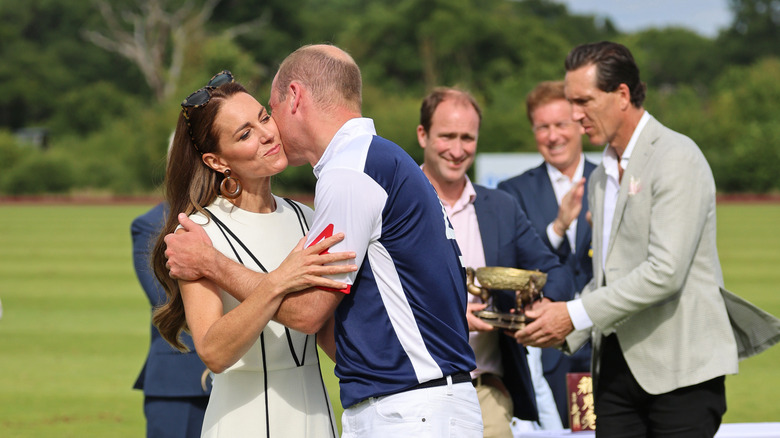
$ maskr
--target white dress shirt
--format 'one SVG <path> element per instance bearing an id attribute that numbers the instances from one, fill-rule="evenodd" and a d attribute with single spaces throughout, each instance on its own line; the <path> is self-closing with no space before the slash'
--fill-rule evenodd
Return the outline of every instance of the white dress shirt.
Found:
<path id="1" fill-rule="evenodd" d="M 627 168 L 628 163 L 639 136 L 650 118 L 649 113 L 645 110 L 638 123 L 622 156 L 618 158 L 614 149 L 608 145 L 605 149 L 602 161 L 607 177 L 605 192 L 603 216 L 604 218 L 602 232 L 603 237 L 601 251 L 601 262 L 602 270 L 605 265 L 607 251 L 609 247 L 610 237 L 617 199 L 621 182 L 620 179 L 618 165 L 624 172 Z M 579 330 L 592 327 L 593 323 L 585 310 L 581 298 L 567 302 L 567 309 L 575 329 Z"/>

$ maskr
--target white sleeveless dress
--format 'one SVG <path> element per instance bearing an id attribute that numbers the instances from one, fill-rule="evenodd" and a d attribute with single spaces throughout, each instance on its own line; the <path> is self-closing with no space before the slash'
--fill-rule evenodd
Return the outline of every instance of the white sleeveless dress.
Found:
<path id="1" fill-rule="evenodd" d="M 316 438 L 337 436 L 333 412 L 320 371 L 315 336 L 302 334 L 271 320 L 253 346 L 239 361 L 222 373 L 214 375 L 212 391 L 203 424 L 202 437 L 215 438 L 266 437 L 285 438 L 305 437 Z M 296 203 L 298 212 L 284 199 L 275 196 L 277 208 L 275 212 L 266 214 L 254 213 L 239 209 L 220 196 L 208 209 L 228 230 L 223 230 L 215 220 L 207 221 L 201 213 L 192 214 L 192 219 L 203 226 L 215 247 L 227 256 L 256 271 L 262 271 L 257 261 L 268 271 L 276 269 L 308 229 L 313 213 L 309 207 Z M 223 309 L 226 314 L 240 303 L 222 290 Z"/>

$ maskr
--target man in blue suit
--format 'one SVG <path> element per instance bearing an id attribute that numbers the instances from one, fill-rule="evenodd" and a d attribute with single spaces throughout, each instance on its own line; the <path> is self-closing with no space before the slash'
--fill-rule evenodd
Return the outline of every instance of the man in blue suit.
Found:
<path id="1" fill-rule="evenodd" d="M 526 98 L 527 114 L 533 130 L 537 147 L 544 160 L 541 165 L 515 177 L 499 183 L 498 188 L 512 194 L 519 202 L 537 232 L 549 248 L 555 252 L 574 278 L 575 290 L 563 300 L 575 299 L 575 291 L 580 292 L 593 276 L 591 249 L 591 228 L 587 219 L 588 205 L 584 195 L 589 175 L 597 166 L 586 160 L 582 152 L 582 126 L 572 120 L 571 104 L 566 100 L 563 81 L 549 81 L 538 84 Z M 570 358 L 557 349 L 547 348 L 542 351 L 544 374 L 552 390 L 563 424 L 568 425 L 566 374 L 570 372 L 586 372 L 590 370 L 591 347 L 587 344 Z"/>
<path id="2" fill-rule="evenodd" d="M 573 284 L 569 273 L 539 237 L 517 202 L 507 193 L 472 184 L 466 174 L 474 159 L 481 120 L 481 111 L 475 99 L 465 91 L 449 88 L 437 88 L 422 101 L 420 124 L 417 129 L 418 141 L 425 153 L 422 169 L 436 190 L 455 231 L 456 239 L 463 255 L 464 266 L 475 268 L 487 266 L 500 266 L 527 269 L 538 269 L 549 274 L 544 290 L 545 296 L 555 300 L 565 299 L 572 294 Z M 469 342 L 475 352 L 477 367 L 472 373 L 482 411 L 485 437 L 512 437 L 510 422 L 513 416 L 521 419 L 537 421 L 538 417 L 536 400 L 525 349 L 509 336 L 482 321 L 471 313 L 485 307 L 477 297 L 471 295 L 467 313 L 470 333 Z M 505 312 L 514 307 L 515 294 L 512 290 L 493 294 L 498 309 Z"/>
<path id="3" fill-rule="evenodd" d="M 144 390 L 144 411 L 147 423 L 147 438 L 194 438 L 200 436 L 205 410 L 208 403 L 210 391 L 210 377 L 207 369 L 196 353 L 191 337 L 185 333 L 181 333 L 182 340 L 191 350 L 187 353 L 181 353 L 170 346 L 160 335 L 157 329 L 152 324 L 150 349 L 144 366 L 133 388 Z M 154 276 L 149 261 L 150 253 L 168 212 L 167 203 L 161 203 L 132 221 L 131 228 L 135 271 L 153 309 L 166 301 L 165 291 Z"/>

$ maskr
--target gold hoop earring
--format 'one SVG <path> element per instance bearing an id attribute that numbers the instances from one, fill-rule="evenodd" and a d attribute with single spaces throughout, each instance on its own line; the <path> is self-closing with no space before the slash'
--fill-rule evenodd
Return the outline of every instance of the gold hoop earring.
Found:
<path id="1" fill-rule="evenodd" d="M 230 199 L 234 199 L 241 195 L 242 190 L 242 186 L 239 180 L 230 176 L 231 172 L 229 168 L 224 171 L 224 177 L 220 185 L 220 193 L 225 197 Z M 228 185 L 232 182 L 235 186 L 232 192 L 228 190 Z"/>

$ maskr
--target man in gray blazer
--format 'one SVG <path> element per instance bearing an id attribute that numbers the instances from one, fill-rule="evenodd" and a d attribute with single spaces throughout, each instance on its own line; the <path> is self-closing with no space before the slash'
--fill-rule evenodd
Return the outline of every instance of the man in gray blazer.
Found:
<path id="1" fill-rule="evenodd" d="M 716 245 L 715 183 L 706 159 L 692 140 L 663 126 L 644 110 L 645 85 L 640 81 L 639 70 L 629 50 L 618 43 L 602 42 L 576 46 L 566 58 L 565 96 L 573 105 L 573 120 L 580 122 L 593 144 L 607 144 L 602 162 L 591 175 L 588 194 L 593 227 L 593 281 L 585 288 L 581 298 L 567 303 L 545 303 L 527 314 L 537 320 L 515 336 L 521 343 L 545 347 L 566 342 L 563 349 L 572 348 L 592 335 L 596 428 L 599 437 L 659 436 L 668 437 L 713 437 L 726 409 L 724 375 L 737 373 L 739 360 L 762 351 L 780 340 L 780 321 L 725 290 Z"/>

